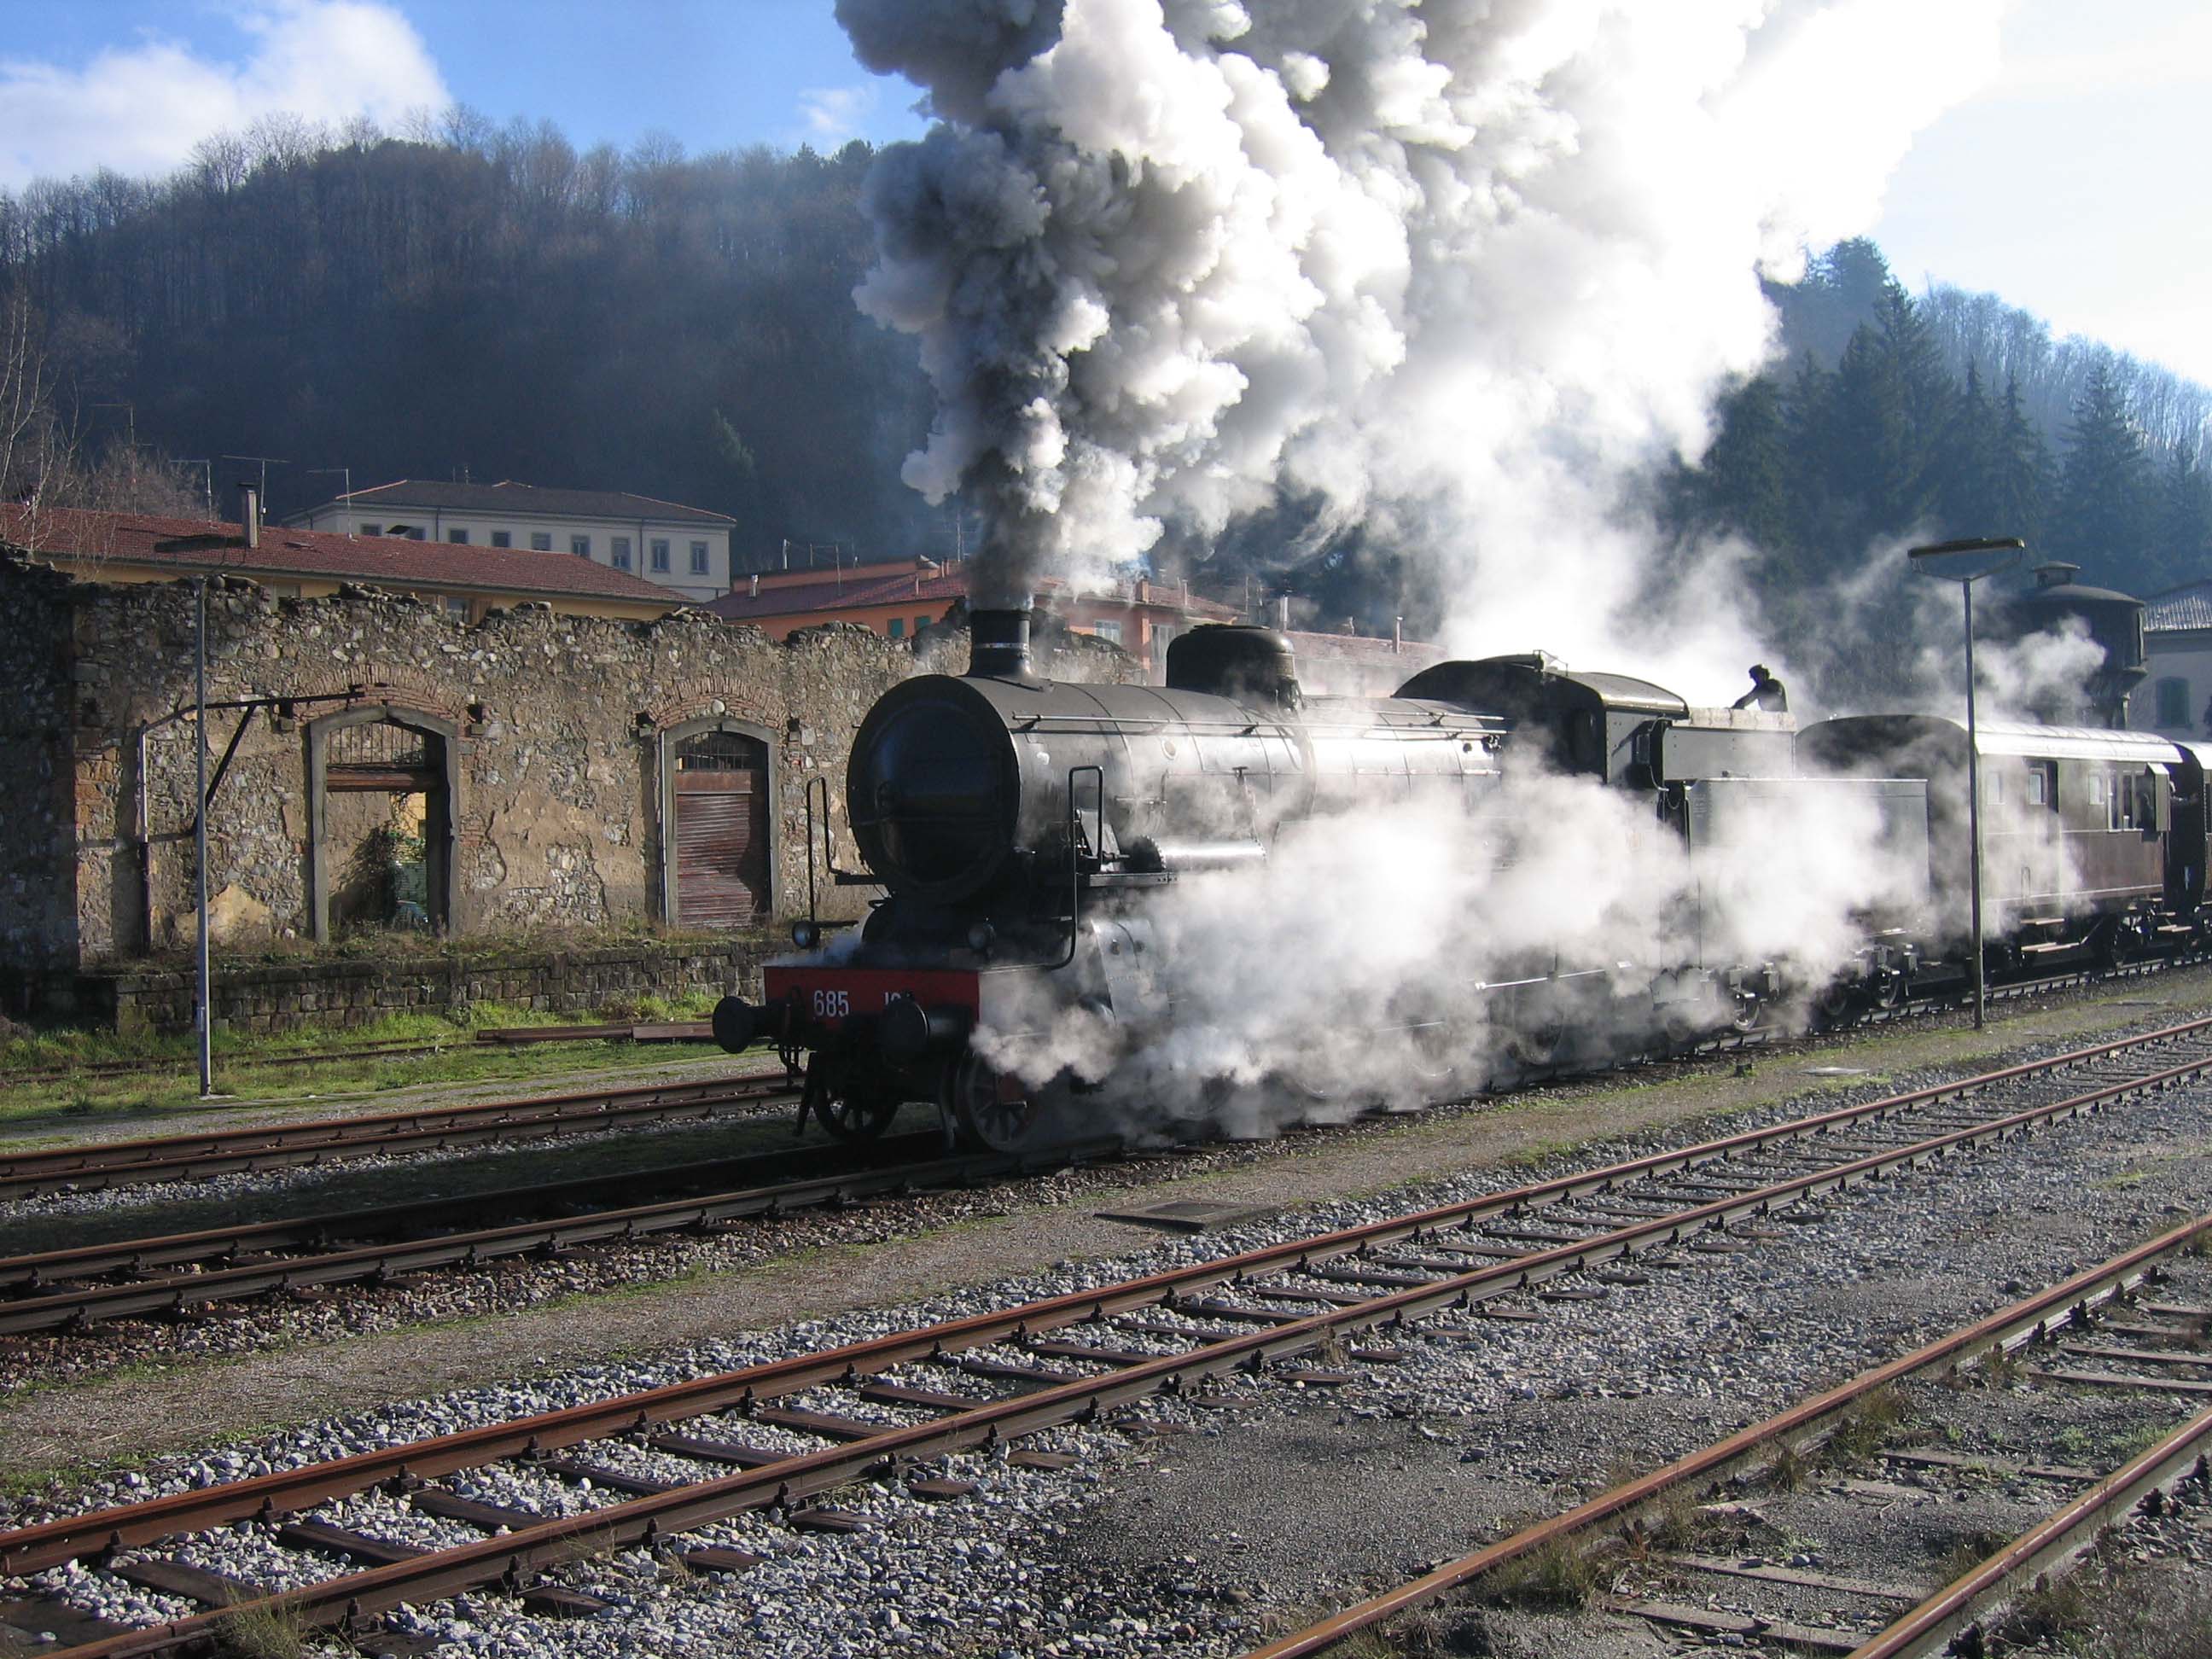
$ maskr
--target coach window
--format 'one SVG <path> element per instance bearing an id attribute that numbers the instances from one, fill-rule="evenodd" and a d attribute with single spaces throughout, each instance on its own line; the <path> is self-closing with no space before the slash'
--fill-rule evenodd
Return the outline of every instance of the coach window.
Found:
<path id="1" fill-rule="evenodd" d="M 2032 764 L 2027 775 L 2027 804 L 2032 805 L 2044 805 L 2045 800 L 2045 780 L 2042 767 Z"/>

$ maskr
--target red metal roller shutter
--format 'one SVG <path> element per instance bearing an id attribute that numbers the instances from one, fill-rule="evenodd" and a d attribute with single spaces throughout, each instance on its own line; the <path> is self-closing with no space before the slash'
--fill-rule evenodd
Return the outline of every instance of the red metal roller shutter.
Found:
<path id="1" fill-rule="evenodd" d="M 741 927 L 762 919 L 767 909 L 767 807 L 763 775 L 750 770 L 686 770 L 676 776 L 677 920 L 684 926 Z"/>

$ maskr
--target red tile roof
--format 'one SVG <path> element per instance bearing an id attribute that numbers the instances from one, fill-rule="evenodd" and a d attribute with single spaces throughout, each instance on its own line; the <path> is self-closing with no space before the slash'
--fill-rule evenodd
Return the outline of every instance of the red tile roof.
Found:
<path id="1" fill-rule="evenodd" d="M 512 514 L 574 518 L 628 520 L 726 526 L 736 521 L 727 515 L 625 492 L 546 488 L 506 481 L 489 485 L 430 481 L 402 480 L 356 490 L 317 507 L 315 512 L 349 502 L 356 509 L 365 506 L 382 510 L 431 509 L 491 514 Z"/>
<path id="2" fill-rule="evenodd" d="M 643 579 L 572 555 L 323 532 L 264 526 L 258 548 L 247 549 L 239 525 L 120 513 L 49 509 L 34 514 L 21 504 L 0 503 L 0 542 L 41 556 L 96 562 L 104 560 L 173 566 L 183 571 L 220 570 L 258 578 L 305 578 L 519 594 L 554 599 L 586 598 L 656 602 L 671 608 L 684 603 L 679 594 Z"/>
<path id="3" fill-rule="evenodd" d="M 744 585 L 702 606 L 732 622 L 750 622 L 805 613 L 843 611 L 915 604 L 939 610 L 969 593 L 968 567 L 957 562 L 933 571 L 902 564 L 885 575 L 881 566 L 845 571 L 842 580 L 831 574 L 811 580 L 772 586 L 764 580 L 757 596 Z M 1146 583 L 1130 593 L 1073 595 L 1099 605 L 1143 604 L 1210 619 L 1228 619 L 1238 614 L 1233 608 L 1162 585 Z M 1064 609 L 1068 601 L 1062 582 L 1048 579 L 1041 597 Z"/>
<path id="4" fill-rule="evenodd" d="M 732 622 L 747 622 L 795 614 L 914 603 L 940 610 L 969 592 L 965 568 L 956 565 L 933 573 L 907 568 L 892 575 L 846 574 L 842 581 L 831 574 L 812 581 L 774 586 L 763 585 L 757 596 L 743 586 L 710 601 L 702 607 Z"/>

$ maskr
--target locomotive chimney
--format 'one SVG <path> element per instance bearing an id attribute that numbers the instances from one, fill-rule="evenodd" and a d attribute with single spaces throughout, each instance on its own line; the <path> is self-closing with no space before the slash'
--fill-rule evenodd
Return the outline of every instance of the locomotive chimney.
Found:
<path id="1" fill-rule="evenodd" d="M 1034 678 L 1030 651 L 1031 609 L 1025 605 L 1018 609 L 981 609 L 970 611 L 971 654 L 969 673 L 973 677 L 1026 681 Z"/>

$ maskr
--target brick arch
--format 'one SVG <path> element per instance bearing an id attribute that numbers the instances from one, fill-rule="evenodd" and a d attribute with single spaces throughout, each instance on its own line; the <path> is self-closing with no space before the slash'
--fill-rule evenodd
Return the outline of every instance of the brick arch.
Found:
<path id="1" fill-rule="evenodd" d="M 397 710 L 418 712 L 457 726 L 464 720 L 465 701 L 458 700 L 453 686 L 413 670 L 400 669 L 341 675 L 323 671 L 294 680 L 283 690 L 270 694 L 303 700 L 313 698 L 345 699 L 345 708 L 387 707 Z M 333 703 L 316 703 L 301 711 L 306 719 L 315 719 L 315 708 L 337 706 Z"/>
<path id="2" fill-rule="evenodd" d="M 642 711 L 662 732 L 679 725 L 723 719 L 746 720 L 764 728 L 776 728 L 781 724 L 781 713 L 768 698 L 756 696 L 732 697 L 727 687 L 708 679 L 682 682 L 663 701 Z M 718 714 L 714 705 L 720 701 L 725 710 Z"/>

